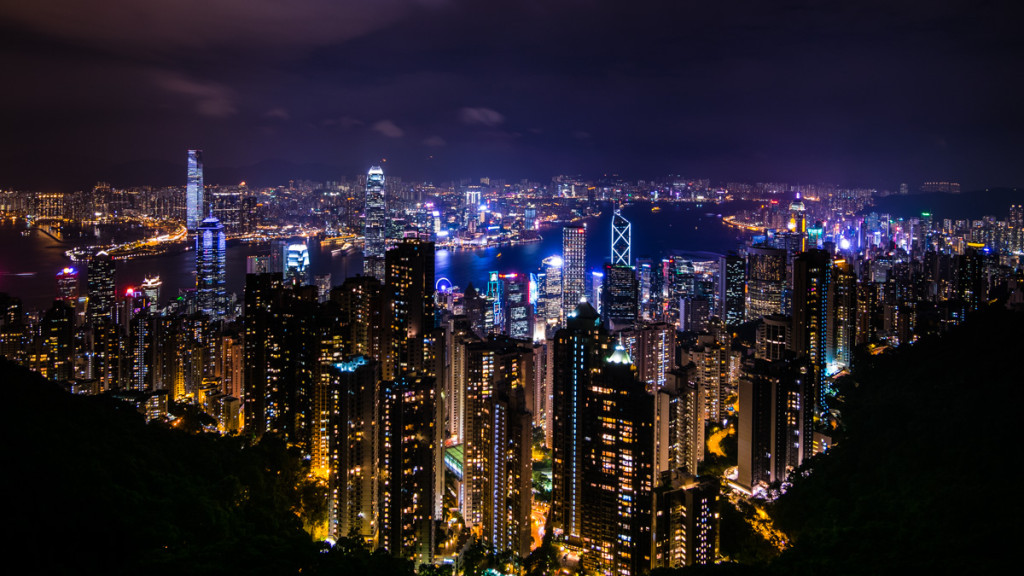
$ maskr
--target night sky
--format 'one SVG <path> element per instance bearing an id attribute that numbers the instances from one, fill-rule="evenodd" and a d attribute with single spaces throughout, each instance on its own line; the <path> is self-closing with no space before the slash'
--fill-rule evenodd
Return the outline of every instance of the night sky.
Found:
<path id="1" fill-rule="evenodd" d="M 1024 184 L 1024 35 L 1012 1 L 749 1 L 417 0 L 11 0 L 0 5 L 0 187 L 83 188 L 102 178 L 116 185 L 183 184 L 186 148 L 204 148 L 209 180 L 240 176 L 266 180 L 353 175 L 385 157 L 388 173 L 439 180 L 469 176 L 543 179 L 559 173 L 637 178 L 675 174 L 724 180 L 822 181 L 889 188 L 935 179 L 960 180 L 966 189 Z"/>

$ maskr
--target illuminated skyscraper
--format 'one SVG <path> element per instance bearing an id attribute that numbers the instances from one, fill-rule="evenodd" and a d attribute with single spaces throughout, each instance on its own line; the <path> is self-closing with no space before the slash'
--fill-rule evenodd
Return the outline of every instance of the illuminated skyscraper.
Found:
<path id="1" fill-rule="evenodd" d="M 443 400 L 434 379 L 409 375 L 393 380 L 385 380 L 380 383 L 378 406 L 378 423 L 381 441 L 378 460 L 379 488 L 379 545 L 395 556 L 413 560 L 416 565 L 433 562 L 435 549 L 435 523 L 441 520 L 438 510 L 444 485 L 443 442 Z"/>
<path id="2" fill-rule="evenodd" d="M 601 314 L 605 324 L 611 331 L 632 327 L 636 322 L 638 315 L 638 287 L 637 278 L 632 267 L 622 264 L 605 264 L 601 296 Z"/>
<path id="3" fill-rule="evenodd" d="M 826 377 L 827 351 L 830 327 L 829 323 L 830 293 L 834 294 L 833 283 L 833 266 L 830 253 L 820 250 L 810 250 L 797 256 L 794 262 L 793 314 L 792 329 L 793 342 L 792 348 L 798 356 L 804 356 L 808 358 L 813 375 L 812 381 L 815 401 L 821 403 L 821 387 Z"/>
<path id="4" fill-rule="evenodd" d="M 653 429 L 654 399 L 636 377 L 636 371 L 622 346 L 616 346 L 615 350 L 601 362 L 584 394 L 583 447 L 581 504 L 582 536 L 587 548 L 582 560 L 583 567 L 603 575 L 636 576 L 647 572 L 651 569 L 653 511 L 652 496 L 654 485 L 654 433 Z"/>
<path id="5" fill-rule="evenodd" d="M 748 249 L 747 254 L 747 282 L 746 317 L 748 321 L 757 319 L 772 314 L 783 313 L 783 293 L 785 289 L 787 277 L 786 250 L 761 246 L 756 246 Z"/>
<path id="6" fill-rule="evenodd" d="M 367 176 L 365 192 L 364 251 L 364 274 L 375 277 L 383 282 L 385 278 L 385 266 L 384 255 L 386 248 L 386 232 L 388 224 L 385 194 L 385 181 L 383 171 L 378 165 L 370 168 Z"/>
<path id="7" fill-rule="evenodd" d="M 201 223 L 204 213 L 204 194 L 202 150 L 188 150 L 186 201 L 186 226 L 189 231 L 196 231 Z"/>
<path id="8" fill-rule="evenodd" d="M 427 362 L 425 347 L 429 334 L 434 328 L 435 256 L 434 243 L 408 236 L 395 248 L 387 253 L 385 289 L 390 300 L 390 318 L 383 319 L 389 324 L 383 374 L 385 379 L 393 380 L 405 373 L 415 371 L 422 374 Z"/>
<path id="9" fill-rule="evenodd" d="M 583 469 L 585 455 L 584 448 L 585 396 L 609 349 L 609 339 L 598 314 L 589 303 L 583 302 L 566 319 L 567 327 L 556 332 L 553 350 L 552 410 L 553 414 L 553 481 L 551 515 L 554 532 L 569 540 L 582 539 L 583 493 L 584 488 Z"/>
<path id="10" fill-rule="evenodd" d="M 66 267 L 59 271 L 56 276 L 57 290 L 57 299 L 65 302 L 74 307 L 78 297 L 78 271 L 74 268 Z"/>
<path id="11" fill-rule="evenodd" d="M 283 259 L 284 265 L 284 276 L 286 280 L 298 285 L 305 285 L 307 280 L 307 272 L 309 265 L 309 254 L 308 249 L 305 243 L 296 243 L 288 245 L 285 249 Z"/>
<path id="12" fill-rule="evenodd" d="M 106 252 L 100 252 L 88 263 L 88 275 L 87 280 L 89 301 L 88 303 L 89 319 L 94 322 L 101 317 L 111 321 L 115 295 L 115 263 Z"/>
<path id="13" fill-rule="evenodd" d="M 586 225 L 568 225 L 561 230 L 563 235 L 562 302 L 562 308 L 564 317 L 575 310 L 586 290 L 585 279 Z"/>
<path id="14" fill-rule="evenodd" d="M 631 262 L 631 223 L 621 215 L 620 211 L 616 210 L 612 219 L 611 263 L 611 265 L 617 265 L 630 266 Z"/>
<path id="15" fill-rule="evenodd" d="M 563 261 L 560 256 L 550 256 L 542 261 L 542 267 L 543 271 L 540 290 L 540 296 L 537 308 L 538 316 L 544 319 L 549 327 L 556 327 L 561 324 L 562 316 L 562 277 Z"/>
<path id="16" fill-rule="evenodd" d="M 198 307 L 201 312 L 215 318 L 223 317 L 226 313 L 225 273 L 226 267 L 226 241 L 223 227 L 217 218 L 211 216 L 204 219 L 198 228 L 195 251 L 197 300 Z"/>
<path id="17" fill-rule="evenodd" d="M 726 256 L 722 256 L 719 261 L 718 292 L 716 315 L 723 319 L 728 327 L 733 327 L 744 322 L 745 300 L 745 268 L 743 259 L 739 255 L 731 254 Z"/>

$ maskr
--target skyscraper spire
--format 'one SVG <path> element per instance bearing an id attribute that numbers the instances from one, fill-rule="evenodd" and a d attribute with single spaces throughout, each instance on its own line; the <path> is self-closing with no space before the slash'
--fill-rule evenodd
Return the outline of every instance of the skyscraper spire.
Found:
<path id="1" fill-rule="evenodd" d="M 616 209 L 613 216 L 612 221 L 611 264 L 629 266 L 631 261 L 631 223 L 621 215 L 620 209 Z"/>

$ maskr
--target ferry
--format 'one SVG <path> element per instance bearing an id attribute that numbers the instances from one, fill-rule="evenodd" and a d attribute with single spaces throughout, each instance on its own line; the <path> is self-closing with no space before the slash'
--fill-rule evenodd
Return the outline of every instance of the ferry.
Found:
<path id="1" fill-rule="evenodd" d="M 661 208 L 658 206 L 654 206 L 651 208 L 651 212 L 653 213 L 657 213 L 661 211 Z"/>

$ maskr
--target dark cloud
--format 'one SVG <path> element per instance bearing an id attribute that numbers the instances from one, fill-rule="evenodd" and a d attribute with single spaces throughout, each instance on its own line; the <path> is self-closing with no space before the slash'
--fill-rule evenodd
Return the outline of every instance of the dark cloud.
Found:
<path id="1" fill-rule="evenodd" d="M 484 107 L 464 107 L 459 112 L 459 117 L 462 122 L 468 125 L 480 125 L 490 127 L 494 127 L 502 124 L 505 120 L 504 116 L 500 113 L 492 109 Z"/>
<path id="2" fill-rule="evenodd" d="M 381 120 L 373 124 L 372 129 L 380 134 L 389 138 L 400 138 L 404 135 L 404 131 L 400 128 L 391 120 L 385 119 L 386 120 Z"/>

